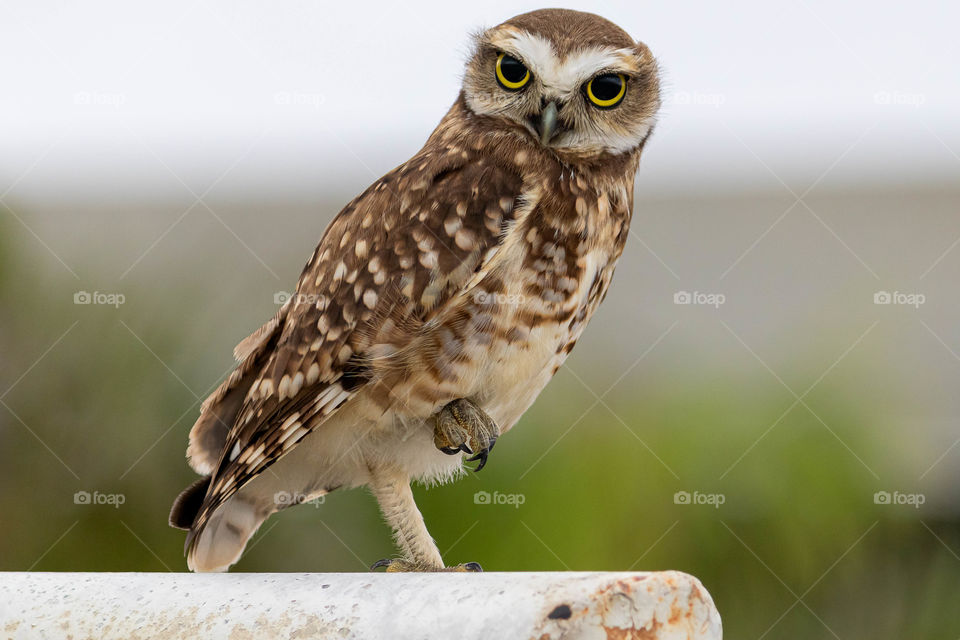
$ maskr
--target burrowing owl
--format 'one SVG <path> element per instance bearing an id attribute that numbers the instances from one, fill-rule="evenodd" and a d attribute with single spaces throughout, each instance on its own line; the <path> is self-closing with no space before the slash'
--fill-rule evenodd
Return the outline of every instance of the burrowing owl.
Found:
<path id="1" fill-rule="evenodd" d="M 496 439 L 514 425 L 561 365 L 606 292 L 629 229 L 635 172 L 660 105 L 657 64 L 647 47 L 610 22 L 589 13 L 552 9 L 523 14 L 479 34 L 456 101 L 418 153 L 364 191 L 336 215 L 300 276 L 295 293 L 271 320 L 236 347 L 237 370 L 207 399 L 191 432 L 187 456 L 193 469 L 204 476 L 176 499 L 170 524 L 189 530 L 186 546 L 189 567 L 196 571 L 224 570 L 238 560 L 250 536 L 271 513 L 339 488 L 369 486 L 394 534 L 403 557 L 378 563 L 390 570 L 442 570 L 445 566 L 412 497 L 410 481 L 445 481 L 463 473 L 465 453 L 482 468 Z M 452 569 L 479 570 L 473 562 Z"/>

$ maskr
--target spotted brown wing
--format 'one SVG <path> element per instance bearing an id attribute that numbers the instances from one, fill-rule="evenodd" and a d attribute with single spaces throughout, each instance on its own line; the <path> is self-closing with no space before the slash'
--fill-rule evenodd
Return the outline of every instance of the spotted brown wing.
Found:
<path id="1" fill-rule="evenodd" d="M 430 142 L 416 157 L 376 182 L 337 214 L 302 273 L 295 294 L 271 335 L 260 367 L 251 381 L 226 437 L 204 498 L 193 520 L 188 545 L 194 540 L 215 510 L 240 489 L 285 454 L 365 386 L 371 384 L 368 363 L 370 351 L 387 331 L 393 341 L 409 340 L 463 288 L 503 236 L 522 186 L 519 176 L 479 159 L 471 152 Z"/>

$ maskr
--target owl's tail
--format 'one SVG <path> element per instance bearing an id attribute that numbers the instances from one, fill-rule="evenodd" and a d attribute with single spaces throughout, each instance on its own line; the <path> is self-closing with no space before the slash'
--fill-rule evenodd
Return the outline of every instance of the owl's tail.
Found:
<path id="1" fill-rule="evenodd" d="M 170 516 L 170 525 L 189 531 L 185 548 L 189 570 L 196 572 L 223 572 L 239 560 L 249 539 L 257 530 L 267 515 L 259 511 L 251 504 L 233 497 L 217 509 L 206 522 L 195 526 L 195 521 L 210 482 L 210 477 L 204 477 L 183 491 L 174 503 Z"/>

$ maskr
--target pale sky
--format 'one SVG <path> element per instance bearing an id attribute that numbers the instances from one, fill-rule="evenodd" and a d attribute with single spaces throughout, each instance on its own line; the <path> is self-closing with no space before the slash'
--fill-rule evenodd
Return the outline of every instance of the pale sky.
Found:
<path id="1" fill-rule="evenodd" d="M 27 201 L 37 197 L 101 197 L 105 193 L 153 194 L 176 188 L 181 179 L 199 194 L 226 172 L 216 189 L 234 192 L 315 196 L 346 177 L 366 183 L 415 153 L 455 97 L 471 31 L 542 5 L 529 2 L 450 3 L 437 1 L 400 3 L 207 0 L 71 2 L 0 0 L 0 191 Z M 781 180 L 800 193 L 822 176 L 822 184 L 958 181 L 960 165 L 959 3 L 951 2 L 876 3 L 864 1 L 619 2 L 615 0 L 564 5 L 605 15 L 648 44 L 661 62 L 666 88 L 660 125 L 646 153 L 640 185 L 651 193 L 719 189 L 779 188 Z"/>

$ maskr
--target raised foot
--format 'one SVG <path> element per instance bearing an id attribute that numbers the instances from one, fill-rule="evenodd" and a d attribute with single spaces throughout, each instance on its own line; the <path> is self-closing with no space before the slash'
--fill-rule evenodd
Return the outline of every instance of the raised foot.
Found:
<path id="1" fill-rule="evenodd" d="M 435 444 L 438 449 L 446 454 L 453 455 L 461 451 L 473 455 L 468 461 L 481 461 L 474 471 L 479 471 L 483 468 L 499 434 L 499 428 L 491 417 L 470 400 L 463 398 L 448 403 L 436 416 L 435 433 Z"/>
<path id="2" fill-rule="evenodd" d="M 430 567 L 419 564 L 415 562 L 403 559 L 383 559 L 378 561 L 371 566 L 371 570 L 375 570 L 379 568 L 386 568 L 386 572 L 390 573 L 395 572 L 483 572 L 481 566 L 475 562 L 470 562 L 449 567 Z"/>

